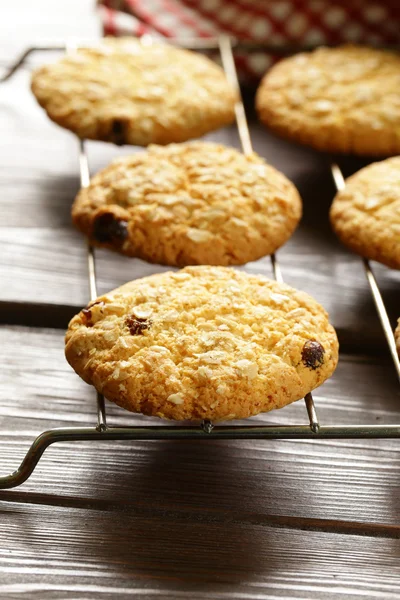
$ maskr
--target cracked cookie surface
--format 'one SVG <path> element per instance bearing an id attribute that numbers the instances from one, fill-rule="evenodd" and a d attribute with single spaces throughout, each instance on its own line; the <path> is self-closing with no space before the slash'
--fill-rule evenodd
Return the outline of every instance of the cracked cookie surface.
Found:
<path id="1" fill-rule="evenodd" d="M 232 148 L 210 142 L 190 142 L 164 146 L 150 146 L 147 151 L 117 159 L 93 177 L 89 187 L 81 190 L 75 201 L 72 212 L 74 223 L 93 243 L 156 263 L 178 266 L 193 264 L 214 264 L 219 265 L 242 264 L 272 253 L 289 239 L 300 219 L 302 209 L 301 200 L 295 187 L 287 178 L 255 154 L 247 156 Z"/>
<path id="2" fill-rule="evenodd" d="M 400 157 L 394 157 L 380 162 L 374 163 L 362 169 L 347 179 L 345 189 L 337 194 L 331 206 L 330 215 L 332 225 L 334 230 L 343 243 L 355 252 L 367 258 L 375 260 L 395 269 L 400 269 Z"/>
<path id="3" fill-rule="evenodd" d="M 325 151 L 377 156 L 386 156 L 400 153 L 400 96 L 398 91 L 400 82 L 400 56 L 396 53 L 355 45 L 347 45 L 335 48 L 321 48 L 309 53 L 301 53 L 281 61 L 266 74 L 257 92 L 256 105 L 261 121 L 280 135 Z"/>
<path id="4" fill-rule="evenodd" d="M 244 418 L 281 407 L 299 399 L 325 381 L 335 370 L 338 358 L 338 341 L 325 310 L 308 294 L 260 276 L 250 275 L 230 268 L 201 266 L 155 275 L 131 282 L 99 298 L 71 320 L 66 336 L 66 356 L 69 363 L 86 382 L 92 384 L 110 400 L 131 411 L 175 420 L 198 419 L 226 420 Z"/>
<path id="5" fill-rule="evenodd" d="M 50 118 L 61 126 L 75 132 L 79 137 L 107 141 L 119 144 L 147 145 L 151 143 L 164 144 L 182 141 L 197 137 L 233 122 L 236 94 L 221 68 L 206 57 L 189 51 L 158 43 L 146 45 L 132 38 L 107 38 L 96 46 L 77 49 L 55 63 L 43 66 L 34 72 L 31 85 L 33 93 Z"/>

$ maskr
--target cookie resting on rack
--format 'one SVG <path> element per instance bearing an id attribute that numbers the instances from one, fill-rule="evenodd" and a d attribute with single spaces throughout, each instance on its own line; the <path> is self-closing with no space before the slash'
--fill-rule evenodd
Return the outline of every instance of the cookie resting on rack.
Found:
<path id="1" fill-rule="evenodd" d="M 355 252 L 367 258 L 375 260 L 395 269 L 400 269 L 400 157 L 396 157 L 374 163 L 362 169 L 346 180 L 346 187 L 335 196 L 330 212 L 331 222 L 334 230 L 343 243 Z"/>
<path id="2" fill-rule="evenodd" d="M 128 283 L 91 303 L 71 320 L 66 336 L 66 358 L 81 377 L 112 401 L 130 411 L 176 420 L 194 420 L 198 419 L 227 420 L 244 418 L 281 407 L 301 398 L 326 380 L 334 372 L 338 358 L 338 341 L 325 310 L 309 295 L 261 276 L 251 275 L 230 268 L 200 266 L 151 276 Z"/>
<path id="3" fill-rule="evenodd" d="M 199 54 L 160 43 L 146 44 L 132 38 L 107 38 L 94 47 L 82 47 L 70 53 L 54 64 L 45 65 L 34 72 L 32 79 L 32 91 L 50 118 L 61 126 L 73 131 L 80 137 L 122 144 L 147 145 L 151 143 L 165 144 L 194 138 L 231 123 L 234 119 L 234 106 L 236 94 L 221 68 L 209 59 Z"/>
<path id="4" fill-rule="evenodd" d="M 193 264 L 214 264 L 219 265 L 242 264 L 272 253 L 289 239 L 301 217 L 301 200 L 296 189 L 288 179 L 255 154 L 247 156 L 232 148 L 208 142 L 190 142 L 165 146 L 152 146 L 146 151 L 118 159 L 91 180 L 89 187 L 82 189 L 75 200 L 72 213 L 74 223 L 90 240 L 92 244 L 109 248 L 156 263 L 183 266 Z"/>
<path id="5" fill-rule="evenodd" d="M 301 53 L 281 61 L 266 74 L 257 92 L 256 103 L 259 116 L 262 122 L 280 135 L 325 151 L 363 155 L 384 156 L 400 153 L 400 56 L 396 53 L 355 45 L 346 45 L 335 48 L 321 48 L 309 53 Z"/>

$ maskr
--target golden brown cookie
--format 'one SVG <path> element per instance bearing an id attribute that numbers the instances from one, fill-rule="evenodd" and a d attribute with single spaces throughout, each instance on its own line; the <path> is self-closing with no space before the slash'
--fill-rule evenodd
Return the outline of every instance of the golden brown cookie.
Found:
<path id="1" fill-rule="evenodd" d="M 160 43 L 145 45 L 133 38 L 107 38 L 95 47 L 78 49 L 55 63 L 44 66 L 35 71 L 32 78 L 32 91 L 51 119 L 60 125 L 75 132 L 79 137 L 113 142 L 119 144 L 147 145 L 151 143 L 164 144 L 188 140 L 231 123 L 234 119 L 234 106 L 236 95 L 220 67 L 204 56 Z"/>
<path id="2" fill-rule="evenodd" d="M 179 272 L 158 274 L 131 282 L 99 298 L 73 318 L 66 335 L 66 356 L 69 363 L 82 378 L 111 400 L 130 411 L 177 420 L 208 418 L 214 420 L 238 419 L 275 409 L 299 399 L 326 380 L 334 372 L 338 358 L 338 342 L 325 310 L 309 295 L 261 276 L 249 275 L 229 267 L 186 267 Z"/>
<path id="3" fill-rule="evenodd" d="M 153 262 L 171 265 L 206 264 L 243 264 L 273 252 L 288 240 L 301 218 L 301 200 L 293 184 L 256 154 L 247 157 L 235 149 L 208 142 L 191 142 L 164 146 L 150 146 L 147 151 L 116 160 L 92 179 L 89 187 L 81 190 L 75 201 L 72 212 L 74 223 L 93 243 Z"/>
<path id="4" fill-rule="evenodd" d="M 266 74 L 257 92 L 256 104 L 261 121 L 279 134 L 295 141 L 309 145 L 319 150 L 343 153 L 354 153 L 360 155 L 386 156 L 400 153 L 400 56 L 396 53 L 354 45 L 345 45 L 337 48 L 321 48 L 309 53 L 302 53 L 281 61 Z"/>
<path id="5" fill-rule="evenodd" d="M 394 335 L 395 336 L 396 346 L 399 357 L 400 357 L 400 319 L 399 317 L 398 322 L 397 327 L 396 327 Z"/>
<path id="6" fill-rule="evenodd" d="M 346 187 L 336 195 L 331 208 L 330 215 L 332 226 L 341 241 L 355 252 L 367 258 L 378 261 L 388 266 L 396 269 L 400 269 L 400 157 L 394 157 L 380 162 L 374 163 L 362 169 L 346 180 Z"/>

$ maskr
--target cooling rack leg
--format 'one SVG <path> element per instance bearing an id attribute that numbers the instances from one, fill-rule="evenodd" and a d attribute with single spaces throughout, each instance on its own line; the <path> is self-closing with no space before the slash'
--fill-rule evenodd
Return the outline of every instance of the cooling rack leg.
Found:
<path id="1" fill-rule="evenodd" d="M 399 380 L 400 380 L 400 363 L 396 347 L 395 339 L 383 299 L 373 272 L 367 259 L 363 259 L 364 266 L 366 275 L 371 291 L 377 312 L 386 338 L 392 358 Z"/>
<path id="2" fill-rule="evenodd" d="M 105 439 L 104 433 L 97 428 L 72 428 L 54 429 L 41 433 L 34 441 L 27 452 L 19 468 L 14 472 L 8 476 L 0 477 L 0 490 L 16 487 L 22 484 L 30 477 L 47 448 L 51 445 L 57 442 L 68 441 L 77 441 Z M 114 439 L 119 436 L 114 432 L 111 433 L 110 439 Z M 135 435 L 131 431 L 129 438 Z"/>
<path id="3" fill-rule="evenodd" d="M 26 49 L 15 61 L 15 62 L 10 65 L 6 71 L 0 78 L 0 83 L 4 82 L 11 78 L 12 75 L 22 67 L 28 57 L 33 53 L 39 51 L 60 51 L 65 50 L 65 45 L 59 46 L 52 46 L 33 46 Z"/>
<path id="4" fill-rule="evenodd" d="M 214 427 L 213 423 L 210 420 L 206 419 L 204 421 L 203 419 L 201 426 L 204 432 L 208 434 L 211 433 Z"/>
<path id="5" fill-rule="evenodd" d="M 47 447 L 56 440 L 52 440 L 51 436 L 48 432 L 44 432 L 35 439 L 28 451 L 19 468 L 12 474 L 4 477 L 0 477 L 0 489 L 6 489 L 16 487 L 25 482 L 31 475 Z"/>
<path id="6" fill-rule="evenodd" d="M 97 297 L 98 293 L 97 292 L 96 269 L 94 248 L 88 242 L 87 251 L 88 281 L 89 281 L 89 296 L 91 301 L 94 301 Z M 81 187 L 84 188 L 89 186 L 90 182 L 90 171 L 88 157 L 86 151 L 85 140 L 79 139 L 79 167 Z M 97 415 L 98 419 L 97 430 L 104 431 L 107 427 L 106 412 L 104 396 L 98 392 L 97 395 Z"/>
<path id="7" fill-rule="evenodd" d="M 310 428 L 314 433 L 318 433 L 320 427 L 312 395 L 311 393 L 308 393 L 304 399 L 310 423 Z"/>
<path id="8" fill-rule="evenodd" d="M 281 270 L 279 265 L 275 254 L 272 254 L 270 257 L 273 274 L 274 278 L 278 283 L 282 283 L 284 282 Z"/>
<path id="9" fill-rule="evenodd" d="M 252 154 L 253 150 L 243 102 L 241 96 L 240 88 L 236 69 L 232 49 L 232 44 L 229 36 L 223 35 L 218 38 L 219 48 L 222 64 L 228 80 L 236 91 L 237 93 L 237 100 L 235 104 L 235 114 L 238 131 L 243 151 L 243 153 L 247 155 Z"/>
<path id="10" fill-rule="evenodd" d="M 29 55 L 33 53 L 36 49 L 37 48 L 31 47 L 30 47 L 20 55 L 20 57 L 16 59 L 16 61 L 8 68 L 4 74 L 0 79 L 0 82 L 4 82 L 8 80 L 25 62 Z"/>

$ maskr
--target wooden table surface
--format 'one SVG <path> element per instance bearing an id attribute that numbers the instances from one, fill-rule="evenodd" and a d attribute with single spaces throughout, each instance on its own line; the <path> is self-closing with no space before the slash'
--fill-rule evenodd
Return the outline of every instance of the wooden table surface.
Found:
<path id="1" fill-rule="evenodd" d="M 49 448 L 31 478 L 19 488 L 0 492 L 0 598 L 25 598 L 209 598 L 229 600 L 321 598 L 400 598 L 400 440 L 296 441 L 259 441 L 64 443 Z M 88 301 L 85 242 L 70 224 L 70 205 L 79 186 L 76 138 L 50 122 L 29 93 L 31 65 L 51 59 L 42 53 L 0 88 L 1 119 L 0 210 L 0 476 L 15 470 L 36 435 L 52 427 L 95 424 L 95 394 L 69 368 L 63 356 L 63 336 L 69 317 Z M 327 214 L 333 191 L 326 158 L 272 137 L 251 118 L 251 128 L 255 149 L 294 181 L 303 195 L 305 210 L 303 223 L 290 242 L 278 253 L 285 281 L 312 293 L 329 311 L 341 341 L 341 360 L 337 372 L 314 396 L 322 424 L 400 423 L 400 392 L 359 258 L 343 249 L 330 231 Z M 27 44 L 50 37 L 98 37 L 99 29 L 91 1 L 72 0 L 64 3 L 13 1 L 1 21 L 0 65 L 4 67 Z M 161 268 L 101 251 L 97 253 L 100 293 L 133 278 L 155 272 Z M 399 273 L 374 265 L 393 323 L 399 312 Z M 253 419 L 253 423 L 306 423 L 303 401 L 279 411 Z M 111 157 L 133 150 L 99 143 L 88 144 L 92 172 L 105 165 Z M 131 415 L 112 405 L 107 407 L 111 424 L 151 423 L 151 419 Z M 238 146 L 237 132 L 232 128 L 212 134 L 209 138 Z M 271 273 L 267 258 L 245 267 L 249 272 Z M 349 172 L 360 164 L 353 160 L 344 165 Z"/>

